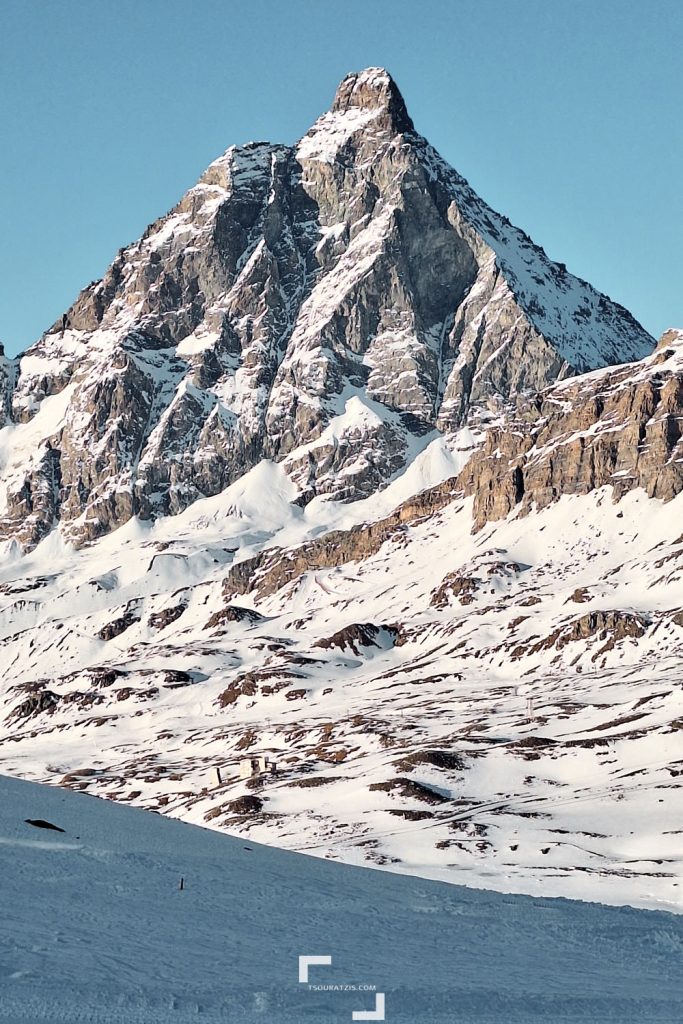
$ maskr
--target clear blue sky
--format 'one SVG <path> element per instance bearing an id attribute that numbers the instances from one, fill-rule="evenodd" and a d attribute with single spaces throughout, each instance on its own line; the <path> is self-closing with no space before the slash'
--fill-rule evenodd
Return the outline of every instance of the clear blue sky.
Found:
<path id="1" fill-rule="evenodd" d="M 138 237 L 149 222 L 169 209 L 209 162 L 231 144 L 260 139 L 293 143 L 329 104 L 343 74 L 370 65 L 385 65 L 397 80 L 417 127 L 492 205 L 525 230 L 554 257 L 628 307 L 655 335 L 670 325 L 683 325 L 683 70 L 683 0 L 338 0 L 0 0 L 0 216 L 0 336 L 10 353 L 27 346 L 71 303 L 82 286 L 101 275 L 119 247 Z"/>

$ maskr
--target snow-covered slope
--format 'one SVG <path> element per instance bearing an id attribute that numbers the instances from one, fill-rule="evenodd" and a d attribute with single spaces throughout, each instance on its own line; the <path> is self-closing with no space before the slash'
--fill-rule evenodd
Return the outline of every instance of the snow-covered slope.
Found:
<path id="1" fill-rule="evenodd" d="M 265 463 L 223 494 L 153 526 L 134 522 L 81 552 L 68 548 L 55 533 L 34 551 L 0 568 L 0 640 L 4 656 L 0 758 L 11 773 L 64 784 L 293 849 L 505 890 L 570 896 L 681 909 L 683 733 L 680 498 L 665 504 L 633 491 L 615 506 L 608 488 L 472 532 L 471 499 L 459 498 L 450 479 L 389 511 L 371 503 L 293 505 L 283 467 Z M 239 780 L 239 759 L 259 752 L 276 756 L 279 772 L 262 780 Z M 447 454 L 429 451 L 415 464 L 425 471 L 402 484 L 413 495 L 426 475 L 449 477 Z M 532 721 L 528 721 L 527 695 L 533 695 Z"/>
<path id="2" fill-rule="evenodd" d="M 671 1023 L 683 1015 L 683 919 L 665 914 L 572 902 L 511 897 L 337 865 L 260 846 L 87 797 L 0 777 L 0 876 L 2 880 L 2 926 L 0 930 L 0 1020 L 18 1024 L 188 1024 L 197 1020 L 235 1024 L 335 1024 L 382 1005 L 386 1022 L 488 1024 L 555 1024 L 559 1021 Z M 299 956 L 330 956 L 331 964 L 309 967 L 309 984 L 299 982 Z M 30 825 L 27 820 L 55 825 L 62 832 Z"/>

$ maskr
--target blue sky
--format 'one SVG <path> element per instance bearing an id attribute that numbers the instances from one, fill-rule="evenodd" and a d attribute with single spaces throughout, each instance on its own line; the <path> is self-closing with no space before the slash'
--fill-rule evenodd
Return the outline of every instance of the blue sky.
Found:
<path id="1" fill-rule="evenodd" d="M 101 275 L 119 247 L 137 238 L 149 222 L 168 210 L 211 160 L 231 144 L 258 138 L 292 143 L 330 103 L 344 73 L 370 65 L 385 65 L 397 80 L 416 125 L 489 203 L 524 229 L 554 257 L 628 307 L 656 335 L 670 325 L 683 325 L 683 191 L 680 186 L 683 163 L 683 4 L 678 0 L 343 0 L 201 0 L 0 0 L 0 97 L 2 120 L 0 155 L 0 336 L 10 353 L 26 347 L 69 306 L 82 286 Z"/>

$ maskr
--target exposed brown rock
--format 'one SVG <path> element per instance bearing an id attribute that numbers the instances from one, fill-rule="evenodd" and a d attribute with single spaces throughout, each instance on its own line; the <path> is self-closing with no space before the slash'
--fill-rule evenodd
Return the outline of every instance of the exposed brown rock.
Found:
<path id="1" fill-rule="evenodd" d="M 114 639 L 123 633 L 133 625 L 140 621 L 140 617 L 136 610 L 130 608 L 121 615 L 104 625 L 97 635 L 101 639 L 107 641 Z"/>
<path id="2" fill-rule="evenodd" d="M 90 670 L 88 674 L 91 681 L 94 686 L 107 687 L 111 686 L 119 679 L 125 676 L 125 672 L 119 669 L 109 668 L 95 668 Z"/>
<path id="3" fill-rule="evenodd" d="M 250 815 L 258 813 L 263 809 L 263 800 L 257 796 L 250 794 L 245 794 L 228 803 L 226 809 L 231 813 L 237 815 Z"/>
<path id="4" fill-rule="evenodd" d="M 174 669 L 172 670 L 166 670 L 163 675 L 165 685 L 170 687 L 184 685 L 190 685 L 193 681 L 193 677 L 187 672 L 183 670 Z"/>
<path id="5" fill-rule="evenodd" d="M 669 501 L 683 489 L 683 341 L 683 332 L 667 332 L 653 355 L 639 363 L 633 363 L 556 385 L 530 399 L 521 401 L 500 426 L 493 427 L 457 480 L 465 493 L 474 495 L 475 529 L 489 521 L 503 518 L 518 506 L 523 515 L 533 507 L 543 508 L 564 494 L 585 494 L 604 486 L 611 486 L 615 502 L 635 487 L 642 487 L 650 497 Z"/>
<path id="6" fill-rule="evenodd" d="M 407 463 L 415 439 L 436 428 L 446 431 L 501 410 L 521 392 L 535 391 L 572 374 L 650 352 L 652 340 L 628 312 L 567 273 L 525 235 L 485 204 L 414 130 L 396 83 L 379 67 L 346 76 L 330 109 L 295 147 L 258 142 L 231 148 L 214 162 L 174 208 L 118 254 L 101 280 L 88 286 L 17 364 L 0 353 L 0 424 L 32 420 L 46 399 L 66 392 L 67 415 L 51 436 L 42 437 L 9 482 L 0 533 L 32 548 L 56 526 L 75 544 L 89 543 L 137 515 L 143 520 L 180 512 L 199 498 L 217 494 L 265 458 L 281 462 L 304 504 L 321 494 L 345 501 L 373 494 Z M 332 419 L 345 414 L 346 394 L 370 415 L 352 416 L 334 440 L 323 436 Z M 521 496 L 514 469 L 491 506 L 497 515 Z"/>
<path id="7" fill-rule="evenodd" d="M 434 817 L 433 812 L 408 809 L 388 809 L 388 813 L 394 816 L 402 818 L 409 821 L 418 821 L 430 819 Z"/>
<path id="8" fill-rule="evenodd" d="M 317 642 L 314 646 L 320 648 L 329 649 L 334 647 L 344 650 L 348 648 L 357 655 L 361 654 L 363 648 L 374 647 L 378 648 L 377 638 L 380 634 L 382 629 L 388 630 L 393 636 L 397 631 L 391 627 L 380 627 L 372 623 L 355 623 L 342 628 L 332 635 Z"/>
<path id="9" fill-rule="evenodd" d="M 584 587 L 580 587 L 575 590 L 565 603 L 573 602 L 576 603 L 585 603 L 591 600 L 592 596 L 588 588 Z"/>
<path id="10" fill-rule="evenodd" d="M 395 767 L 402 772 L 411 772 L 418 766 L 427 764 L 447 771 L 463 771 L 466 766 L 461 756 L 451 751 L 435 749 L 418 751 L 409 754 L 395 762 Z"/>
<path id="11" fill-rule="evenodd" d="M 16 722 L 26 719 L 34 718 L 44 713 L 52 713 L 56 708 L 60 700 L 60 696 L 52 691 L 46 689 L 42 689 L 28 697 L 13 709 L 13 711 L 7 717 L 7 723 Z"/>
<path id="12" fill-rule="evenodd" d="M 256 694 L 258 689 L 256 677 L 253 674 L 247 673 L 231 682 L 227 688 L 217 697 L 216 701 L 221 708 L 225 708 L 234 703 L 238 700 L 240 696 L 252 696 Z"/>
<path id="13" fill-rule="evenodd" d="M 148 622 L 149 626 L 156 629 L 162 629 L 174 622 L 182 615 L 186 608 L 185 604 L 179 604 L 149 615 Z"/>
<path id="14" fill-rule="evenodd" d="M 313 775 L 308 777 L 292 780 L 289 785 L 296 788 L 315 788 L 335 782 L 340 780 L 341 776 L 327 776 Z"/>
<path id="15" fill-rule="evenodd" d="M 571 643 L 595 637 L 601 641 L 606 641 L 599 654 L 614 647 L 615 643 L 625 638 L 639 638 L 644 634 L 649 625 L 648 621 L 639 614 L 618 610 L 598 610 L 592 611 L 559 627 L 546 637 L 534 643 L 520 645 L 512 653 L 513 659 L 554 647 L 559 650 Z"/>
<path id="16" fill-rule="evenodd" d="M 352 73 L 346 76 L 339 85 L 331 108 L 333 112 L 345 112 L 354 107 L 363 110 L 379 111 L 380 116 L 378 124 L 394 132 L 413 132 L 413 123 L 409 116 L 403 99 L 393 79 L 382 68 L 368 69 L 361 73 Z"/>
<path id="17" fill-rule="evenodd" d="M 230 623 L 246 623 L 253 624 L 264 620 L 264 616 L 254 610 L 237 606 L 229 606 L 214 613 L 209 619 L 203 628 L 208 629 L 213 628 Z"/>
<path id="18" fill-rule="evenodd" d="M 462 576 L 456 571 L 445 576 L 441 583 L 432 593 L 429 604 L 436 608 L 441 609 L 448 607 L 451 602 L 451 598 L 457 598 L 461 605 L 471 604 L 478 589 L 482 582 L 480 578 L 469 576 Z"/>
<path id="19" fill-rule="evenodd" d="M 447 802 L 448 798 L 435 790 L 412 779 L 403 777 L 397 777 L 387 781 L 370 784 L 368 788 L 372 791 L 385 791 L 406 798 L 413 798 L 429 804 L 441 804 Z"/>
<path id="20" fill-rule="evenodd" d="M 103 703 L 106 699 L 105 695 L 96 691 L 71 691 L 61 696 L 60 706 L 65 706 L 74 705 L 79 708 L 84 709 L 88 709 L 92 707 Z"/>

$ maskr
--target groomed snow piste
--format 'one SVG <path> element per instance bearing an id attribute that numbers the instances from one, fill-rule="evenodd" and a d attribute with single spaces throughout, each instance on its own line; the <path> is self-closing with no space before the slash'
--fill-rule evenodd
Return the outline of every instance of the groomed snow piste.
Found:
<path id="1" fill-rule="evenodd" d="M 683 918 L 664 913 L 493 893 L 336 864 L 262 846 L 83 795 L 0 776 L 0 870 L 3 918 L 0 930 L 0 1021 L 21 1024 L 56 1022 L 100 1024 L 184 1024 L 188 1022 L 250 1024 L 339 1024 L 384 1002 L 384 1019 L 389 1022 L 506 1022 L 674 1023 L 683 1017 Z M 299 982 L 299 956 L 330 956 L 330 966 L 310 966 L 309 984 Z M 53 824 L 62 832 L 26 823 L 26 819 Z"/>

